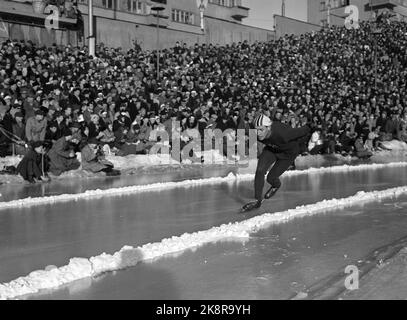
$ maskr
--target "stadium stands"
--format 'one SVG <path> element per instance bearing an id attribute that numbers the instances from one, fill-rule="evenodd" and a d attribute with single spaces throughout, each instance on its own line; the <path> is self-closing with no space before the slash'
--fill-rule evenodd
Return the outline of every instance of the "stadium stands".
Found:
<path id="1" fill-rule="evenodd" d="M 101 45 L 97 49 L 97 58 L 88 57 L 87 48 L 65 47 L 39 47 L 29 42 L 6 41 L 0 45 L 0 156 L 26 152 L 24 145 L 40 140 L 48 140 L 49 147 L 64 136 L 74 135 L 80 140 L 108 146 L 118 155 L 146 152 L 156 141 L 156 129 L 171 130 L 171 120 L 181 120 L 183 141 L 192 139 L 196 131 L 201 132 L 208 127 L 222 129 L 250 129 L 253 117 L 260 112 L 294 127 L 306 124 L 312 126 L 313 136 L 309 145 L 304 147 L 304 153 L 353 153 L 356 140 L 359 151 L 373 151 L 380 146 L 380 142 L 396 139 L 407 142 L 407 98 L 406 94 L 407 68 L 407 23 L 386 21 L 379 23 L 380 33 L 374 33 L 370 24 L 363 22 L 359 30 L 348 30 L 340 26 L 299 36 L 286 36 L 275 41 L 250 45 L 244 42 L 226 46 L 198 45 L 191 47 L 177 43 L 173 48 L 162 50 L 160 58 L 160 80 L 156 79 L 156 53 L 135 48 L 126 52 Z"/>

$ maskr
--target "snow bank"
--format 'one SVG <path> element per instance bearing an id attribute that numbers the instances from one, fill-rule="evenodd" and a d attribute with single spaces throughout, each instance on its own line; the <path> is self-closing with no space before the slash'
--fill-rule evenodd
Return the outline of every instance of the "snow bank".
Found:
<path id="1" fill-rule="evenodd" d="M 390 141 L 382 142 L 383 145 L 387 148 L 392 150 L 407 151 L 407 143 L 397 140 L 394 140 Z"/>
<path id="2" fill-rule="evenodd" d="M 30 207 L 36 205 L 52 204 L 57 202 L 74 201 L 85 199 L 110 196 L 119 196 L 137 193 L 157 191 L 164 189 L 199 186 L 200 185 L 249 180 L 254 179 L 254 174 L 236 174 L 231 173 L 225 177 L 215 177 L 203 179 L 187 180 L 176 182 L 157 183 L 146 185 L 129 186 L 125 187 L 105 189 L 87 190 L 86 192 L 74 194 L 66 194 L 43 197 L 25 198 L 16 200 L 1 202 L 0 210 L 17 208 Z M 378 164 L 366 164 L 354 166 L 346 165 L 321 168 L 311 168 L 304 170 L 298 170 L 288 171 L 283 174 L 283 177 L 290 176 L 294 176 L 308 174 L 319 174 L 337 172 L 346 172 L 378 169 L 392 167 L 407 167 L 407 162 L 394 162 L 396 163 Z"/>
<path id="3" fill-rule="evenodd" d="M 6 157 L 0 157 L 0 171 L 4 169 L 4 167 L 9 166 L 13 166 L 17 167 L 22 158 L 23 157 L 17 156 L 8 156 Z"/>
<path id="4" fill-rule="evenodd" d="M 147 170 L 150 172 L 158 171 L 165 167 L 170 166 L 176 170 L 184 170 L 186 165 L 191 164 L 191 161 L 186 161 L 181 164 L 173 159 L 169 159 L 168 155 L 163 155 L 158 154 L 154 155 L 129 155 L 124 157 L 111 155 L 106 158 L 113 163 L 116 169 L 120 170 L 125 174 L 130 171 L 134 174 L 134 170 Z M 333 155 L 315 155 L 299 156 L 296 160 L 296 166 L 303 169 L 313 167 L 317 167 L 347 164 L 356 164 L 359 160 L 355 157 L 332 154 Z M 198 158 L 203 156 L 205 163 L 193 164 L 194 167 L 198 165 L 203 168 L 215 165 L 232 165 L 239 166 L 241 172 L 248 173 L 254 173 L 257 163 L 257 159 L 237 161 L 229 161 L 216 150 L 211 150 L 197 153 Z M 400 161 L 404 161 L 406 157 L 407 144 L 397 141 L 387 142 L 389 148 L 394 149 L 391 151 L 384 151 L 376 152 L 370 160 L 373 163 L 379 163 Z M 79 169 L 64 173 L 57 177 L 51 176 L 52 180 L 57 180 L 83 178 L 102 177 L 106 175 L 102 174 L 96 174 Z M 18 175 L 6 175 L 0 175 L 0 183 L 17 184 L 25 183 L 23 179 Z M 0 158 L 0 171 L 6 166 L 12 165 L 17 166 L 21 159 L 19 156 Z M 77 152 L 77 157 L 80 162 L 81 154 Z"/>
<path id="5" fill-rule="evenodd" d="M 170 163 L 173 164 L 178 164 L 180 163 L 171 158 L 167 155 L 155 154 L 153 155 L 130 155 L 122 157 L 118 156 L 106 156 L 106 159 L 110 161 L 114 164 L 115 168 L 121 170 L 131 169 L 141 167 L 150 166 L 165 165 Z"/>
<path id="6" fill-rule="evenodd" d="M 268 213 L 239 222 L 226 224 L 203 231 L 196 232 L 191 234 L 185 233 L 180 236 L 174 236 L 155 243 L 149 243 L 139 247 L 125 246 L 113 255 L 104 253 L 89 259 L 83 258 L 71 258 L 69 264 L 60 268 L 48 267 L 43 270 L 32 271 L 28 276 L 18 278 L 8 283 L 0 284 L 0 299 L 9 299 L 23 295 L 35 293 L 40 290 L 54 288 L 80 279 L 99 275 L 105 272 L 117 270 L 133 266 L 142 261 L 146 261 L 197 247 L 225 239 L 248 239 L 250 234 L 267 227 L 271 224 L 282 223 L 301 216 L 307 216 L 350 206 L 364 202 L 377 201 L 386 198 L 392 198 L 407 193 L 407 186 L 378 191 L 368 192 L 360 191 L 355 195 L 347 198 L 326 200 L 312 204 L 300 206 L 286 211 L 275 213 Z"/>

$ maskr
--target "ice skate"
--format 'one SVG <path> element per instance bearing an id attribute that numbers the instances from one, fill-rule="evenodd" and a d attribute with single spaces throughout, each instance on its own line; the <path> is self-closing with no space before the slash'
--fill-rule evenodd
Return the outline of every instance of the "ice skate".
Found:
<path id="1" fill-rule="evenodd" d="M 265 193 L 264 197 L 265 199 L 269 199 L 274 196 L 279 189 L 281 187 L 270 187 L 268 191 Z"/>
<path id="2" fill-rule="evenodd" d="M 240 212 L 245 212 L 252 211 L 252 210 L 260 208 L 263 201 L 264 200 L 256 200 L 251 202 L 250 202 L 246 204 L 242 207 Z"/>

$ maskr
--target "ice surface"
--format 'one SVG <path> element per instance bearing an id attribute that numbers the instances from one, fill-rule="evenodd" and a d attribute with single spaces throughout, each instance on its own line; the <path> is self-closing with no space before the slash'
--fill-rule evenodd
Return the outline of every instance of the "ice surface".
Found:
<path id="1" fill-rule="evenodd" d="M 254 174 L 235 174 L 231 173 L 225 177 L 215 177 L 204 179 L 187 180 L 176 182 L 154 183 L 155 184 L 133 186 L 114 188 L 102 190 L 98 189 L 94 190 L 87 190 L 86 192 L 74 194 L 64 194 L 52 196 L 19 199 L 10 201 L 1 202 L 0 210 L 5 209 L 28 207 L 36 205 L 52 204 L 53 203 L 67 201 L 77 201 L 82 199 L 86 199 L 109 196 L 120 196 L 126 194 L 132 194 L 136 193 L 157 191 L 165 189 L 196 186 L 208 184 L 216 184 L 226 182 L 231 182 L 237 180 L 241 181 L 254 179 Z M 337 172 L 348 172 L 366 170 L 372 170 L 391 167 L 407 167 L 407 162 L 396 162 L 384 164 L 363 164 L 355 166 L 346 165 L 320 168 L 311 168 L 304 170 L 295 170 L 285 172 L 283 176 L 295 176 L 307 174 L 319 174 Z"/>
<path id="2" fill-rule="evenodd" d="M 350 197 L 339 199 L 324 200 L 319 202 L 272 214 L 268 213 L 239 222 L 225 224 L 210 229 L 189 234 L 185 233 L 180 236 L 174 236 L 155 243 L 149 243 L 139 247 L 125 246 L 112 255 L 104 253 L 89 259 L 83 258 L 72 258 L 68 265 L 58 268 L 49 268 L 32 272 L 28 275 L 0 285 L 0 299 L 8 299 L 31 293 L 35 293 L 42 289 L 54 288 L 79 279 L 99 275 L 105 272 L 123 269 L 135 265 L 139 262 L 157 258 L 174 253 L 230 238 L 248 239 L 252 233 L 276 223 L 283 223 L 294 218 L 316 214 L 330 210 L 351 206 L 363 202 L 376 201 L 386 198 L 394 198 L 407 193 L 407 186 L 403 186 L 385 190 L 368 192 L 361 191 Z"/>

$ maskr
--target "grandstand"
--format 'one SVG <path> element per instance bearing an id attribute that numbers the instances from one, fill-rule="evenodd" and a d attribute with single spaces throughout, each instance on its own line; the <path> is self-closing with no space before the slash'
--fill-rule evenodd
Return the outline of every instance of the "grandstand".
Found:
<path id="1" fill-rule="evenodd" d="M 229 45 L 197 44 L 190 46 L 180 41 L 161 52 L 159 62 L 155 52 L 135 47 L 130 50 L 116 49 L 100 44 L 96 47 L 96 60 L 89 59 L 87 48 L 60 45 L 40 46 L 32 42 L 8 40 L 2 44 L 0 60 L 1 64 L 1 155 L 25 154 L 27 146 L 39 140 L 47 140 L 48 149 L 67 136 L 74 136 L 78 143 L 70 147 L 79 151 L 81 141 L 109 147 L 110 152 L 119 156 L 146 153 L 157 141 L 157 130 L 167 130 L 171 135 L 171 120 L 181 121 L 181 131 L 184 141 L 189 141 L 209 127 L 223 129 L 251 129 L 254 116 L 261 111 L 275 120 L 283 122 L 295 127 L 307 124 L 313 129 L 312 143 L 303 146 L 303 153 L 334 153 L 356 156 L 383 148 L 382 142 L 394 140 L 407 141 L 406 125 L 407 119 L 407 97 L 405 93 L 407 68 L 406 23 L 378 17 L 375 26 L 368 22 L 361 22 L 359 29 L 349 30 L 342 26 L 334 26 L 299 36 L 286 35 L 274 41 L 252 43 L 245 41 Z M 375 30 L 381 31 L 373 36 Z"/>

